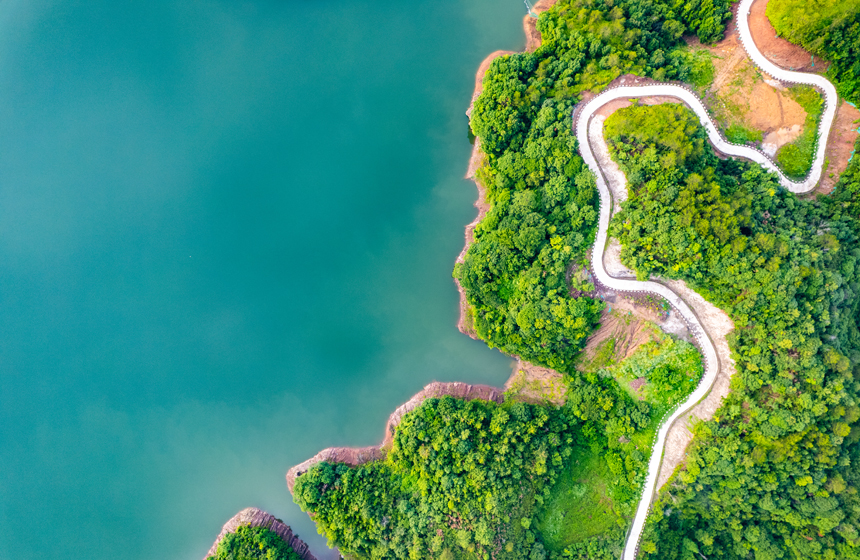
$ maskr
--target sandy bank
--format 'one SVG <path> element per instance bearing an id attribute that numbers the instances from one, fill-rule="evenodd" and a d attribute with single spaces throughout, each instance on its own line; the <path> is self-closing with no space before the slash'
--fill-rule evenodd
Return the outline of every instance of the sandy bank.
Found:
<path id="1" fill-rule="evenodd" d="M 249 525 L 253 527 L 264 527 L 277 534 L 298 553 L 303 560 L 317 560 L 308 548 L 308 545 L 292 532 L 291 528 L 270 514 L 257 508 L 246 508 L 238 513 L 225 524 L 214 543 L 205 556 L 204 560 L 215 555 L 218 545 L 227 534 L 234 532 L 242 525 Z"/>

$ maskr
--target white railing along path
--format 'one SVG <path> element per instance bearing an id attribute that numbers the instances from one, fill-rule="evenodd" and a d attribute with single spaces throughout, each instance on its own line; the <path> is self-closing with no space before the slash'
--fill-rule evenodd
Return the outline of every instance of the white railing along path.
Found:
<path id="1" fill-rule="evenodd" d="M 738 9 L 738 27 L 742 45 L 753 61 L 761 70 L 780 81 L 815 86 L 824 94 L 825 107 L 819 126 L 819 139 L 811 172 L 803 181 L 796 182 L 787 178 L 765 154 L 751 147 L 732 144 L 722 137 L 704 105 L 690 88 L 671 84 L 662 84 L 642 86 L 621 86 L 607 90 L 586 104 L 578 116 L 575 128 L 584 161 L 595 174 L 600 198 L 600 211 L 597 235 L 592 254 L 592 267 L 597 280 L 611 289 L 624 292 L 652 293 L 666 299 L 685 320 L 703 353 L 704 374 L 696 390 L 662 422 L 654 445 L 642 494 L 623 552 L 623 560 L 634 560 L 655 492 L 667 434 L 673 423 L 704 398 L 711 389 L 719 370 L 719 361 L 715 347 L 693 310 L 674 292 L 662 284 L 652 281 L 640 281 L 611 277 L 604 267 L 603 256 L 607 244 L 608 228 L 613 206 L 610 189 L 589 141 L 588 128 L 590 119 L 603 105 L 614 100 L 651 96 L 669 96 L 678 98 L 694 111 L 705 127 L 710 140 L 719 151 L 727 155 L 748 159 L 777 174 L 782 185 L 793 193 L 809 192 L 817 185 L 823 172 L 826 144 L 835 114 L 838 97 L 832 84 L 822 76 L 784 70 L 767 60 L 758 50 L 751 36 L 748 19 L 750 8 L 754 0 L 742 0 Z M 627 189 L 624 185 L 613 185 L 622 190 Z"/>

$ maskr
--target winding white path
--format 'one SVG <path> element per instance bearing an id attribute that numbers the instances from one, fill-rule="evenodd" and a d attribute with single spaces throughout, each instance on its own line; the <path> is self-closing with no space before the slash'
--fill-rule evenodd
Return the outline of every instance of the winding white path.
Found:
<path id="1" fill-rule="evenodd" d="M 624 183 L 612 185 L 616 189 L 626 190 L 626 179 L 615 174 L 604 175 L 588 139 L 589 122 L 597 110 L 607 103 L 615 100 L 651 96 L 669 96 L 679 98 L 695 112 L 705 127 L 712 143 L 724 154 L 748 159 L 777 174 L 783 187 L 795 193 L 810 192 L 818 183 L 823 171 L 826 144 L 835 115 L 838 98 L 834 85 L 821 76 L 783 70 L 766 59 L 756 47 L 750 32 L 748 17 L 753 0 L 742 0 L 738 9 L 738 26 L 741 42 L 751 59 L 761 70 L 780 81 L 817 86 L 824 94 L 825 108 L 820 123 L 818 144 L 811 173 L 805 180 L 798 182 L 790 181 L 764 153 L 750 147 L 731 144 L 721 136 L 703 104 L 689 88 L 670 84 L 639 86 L 622 86 L 607 90 L 585 105 L 577 120 L 576 131 L 584 161 L 595 174 L 600 198 L 600 212 L 597 236 L 592 254 L 593 270 L 598 281 L 611 289 L 624 292 L 649 292 L 663 297 L 682 315 L 703 352 L 704 374 L 697 389 L 672 414 L 665 418 L 657 434 L 642 495 L 628 536 L 623 555 L 624 560 L 635 560 L 644 526 L 656 489 L 667 433 L 674 422 L 704 398 L 711 389 L 720 367 L 718 356 L 713 343 L 694 312 L 680 297 L 667 287 L 654 281 L 645 282 L 611 277 L 604 267 L 603 256 L 607 243 L 607 231 L 613 207 L 611 192 L 607 180 Z"/>

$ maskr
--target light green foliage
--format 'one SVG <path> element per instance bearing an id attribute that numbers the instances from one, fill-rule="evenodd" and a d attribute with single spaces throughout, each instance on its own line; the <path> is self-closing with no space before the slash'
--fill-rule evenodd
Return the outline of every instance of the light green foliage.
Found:
<path id="1" fill-rule="evenodd" d="M 226 534 L 217 547 L 215 556 L 210 556 L 208 560 L 300 560 L 300 556 L 278 535 L 266 528 L 241 525 L 235 532 Z"/>
<path id="2" fill-rule="evenodd" d="M 701 90 L 707 88 L 713 83 L 715 76 L 715 69 L 711 52 L 705 49 L 690 50 L 687 54 L 688 58 L 687 63 L 690 69 L 688 78 L 689 82 Z"/>
<path id="3" fill-rule="evenodd" d="M 777 154 L 777 162 L 786 175 L 795 179 L 801 179 L 807 175 L 811 168 L 814 159 L 818 129 L 818 122 L 823 110 L 823 99 L 815 89 L 809 86 L 793 86 L 790 91 L 791 97 L 800 104 L 807 113 L 802 134 L 798 139 L 781 147 Z"/>
<path id="4" fill-rule="evenodd" d="M 652 107 L 636 105 L 618 110 L 606 121 L 604 134 L 611 139 L 623 136 L 627 142 L 644 147 L 649 143 L 656 143 L 657 147 L 662 150 L 660 165 L 670 170 L 679 166 L 684 167 L 688 159 L 698 160 L 704 153 L 706 142 L 698 133 L 700 123 L 683 104 L 662 104 Z"/>
<path id="5" fill-rule="evenodd" d="M 562 551 L 567 547 L 594 537 L 602 536 L 606 539 L 622 518 L 614 511 L 615 503 L 611 492 L 615 478 L 602 454 L 587 448 L 577 448 L 568 467 L 560 477 L 559 482 L 553 487 L 550 499 L 539 516 L 538 529 L 548 549 L 555 551 Z M 619 550 L 622 542 L 614 541 L 614 548 Z"/>
<path id="6" fill-rule="evenodd" d="M 651 403 L 665 407 L 681 401 L 695 389 L 703 373 L 701 354 L 692 344 L 674 338 L 655 329 L 652 340 L 639 347 L 636 352 L 620 364 L 603 369 L 601 373 L 612 376 L 622 382 L 629 382 L 639 378 L 644 378 L 648 381 L 641 390 L 641 394 Z"/>
<path id="7" fill-rule="evenodd" d="M 832 63 L 827 73 L 836 83 L 839 94 L 857 103 L 860 99 L 860 67 L 857 62 L 860 58 L 860 0 L 770 0 L 767 5 L 766 13 L 777 32 L 782 36 L 795 43 L 828 60 Z"/>
<path id="8" fill-rule="evenodd" d="M 857 558 L 860 503 L 857 492 L 860 430 L 851 427 L 860 419 L 857 403 L 860 390 L 860 333 L 857 329 L 860 245 L 857 215 L 856 163 L 846 172 L 834 198 L 801 199 L 784 190 L 772 175 L 751 164 L 717 159 L 709 149 L 698 159 L 688 158 L 686 168 L 662 166 L 665 148 L 658 142 L 637 130 L 637 142 L 627 142 L 630 133 L 622 128 L 612 142 L 615 155 L 632 178 L 629 199 L 611 227 L 623 243 L 622 259 L 637 270 L 685 280 L 732 317 L 736 329 L 729 339 L 737 368 L 732 390 L 713 419 L 699 424 L 684 467 L 660 498 L 643 537 L 656 558 L 668 560 L 716 557 L 734 559 L 763 558 L 814 559 Z"/>
<path id="9" fill-rule="evenodd" d="M 740 124 L 731 124 L 725 131 L 726 138 L 731 142 L 739 144 L 756 143 L 761 142 L 763 138 L 763 134 L 762 131 L 748 128 Z"/>

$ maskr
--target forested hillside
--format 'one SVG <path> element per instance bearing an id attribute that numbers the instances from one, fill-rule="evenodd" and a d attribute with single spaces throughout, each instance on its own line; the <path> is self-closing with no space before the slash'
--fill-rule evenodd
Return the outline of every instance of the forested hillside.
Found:
<path id="1" fill-rule="evenodd" d="M 567 403 L 562 407 L 507 401 L 502 405 L 478 400 L 464 401 L 448 397 L 426 400 L 397 426 L 392 447 L 385 459 L 353 468 L 342 464 L 319 463 L 297 478 L 294 489 L 295 501 L 312 516 L 331 544 L 350 557 L 372 559 L 395 558 L 450 558 L 556 560 L 609 560 L 621 553 L 624 531 L 636 506 L 656 423 L 665 411 L 685 396 L 701 374 L 701 359 L 691 345 L 662 336 L 636 356 L 627 369 L 648 378 L 654 388 L 661 388 L 666 380 L 680 377 L 692 380 L 692 385 L 677 383 L 672 399 L 662 394 L 646 401 L 634 399 L 613 380 L 611 364 L 596 364 L 565 378 Z"/>
<path id="2" fill-rule="evenodd" d="M 860 0 L 769 0 L 766 13 L 777 32 L 782 36 L 833 63 L 827 74 L 835 83 L 839 94 L 855 103 L 860 102 Z"/>
<path id="3" fill-rule="evenodd" d="M 614 156 L 628 173 L 630 198 L 612 226 L 623 245 L 622 258 L 641 275 L 654 274 L 683 279 L 734 318 L 736 329 L 730 341 L 737 367 L 733 390 L 714 419 L 699 425 L 685 466 L 662 494 L 650 520 L 642 550 L 662 560 L 702 558 L 809 559 L 858 558 L 860 503 L 857 493 L 860 430 L 854 425 L 859 417 L 860 334 L 856 322 L 860 284 L 857 206 L 857 161 L 844 176 L 833 198 L 802 199 L 782 189 L 773 176 L 754 165 L 716 158 L 704 141 L 705 135 L 692 112 L 678 105 L 621 109 L 606 122 Z M 686 147 L 677 143 L 679 131 L 692 139 Z"/>
<path id="4" fill-rule="evenodd" d="M 571 110 L 584 91 L 599 91 L 624 72 L 664 79 L 687 79 L 695 62 L 693 54 L 683 49 L 682 33 L 695 32 L 705 41 L 718 39 L 730 14 L 727 0 L 673 1 L 643 0 L 562 0 L 542 16 L 537 24 L 544 41 L 537 51 L 507 56 L 495 60 L 484 78 L 483 92 L 475 103 L 470 126 L 479 139 L 487 161 L 478 173 L 493 209 L 475 229 L 475 240 L 455 272 L 465 292 L 473 325 L 479 337 L 504 351 L 559 370 L 568 370 L 595 323 L 602 304 L 589 298 L 569 295 L 590 289 L 588 285 L 567 286 L 564 275 L 570 262 L 583 259 L 596 225 L 596 193 L 592 176 L 583 166 L 571 128 Z"/>

